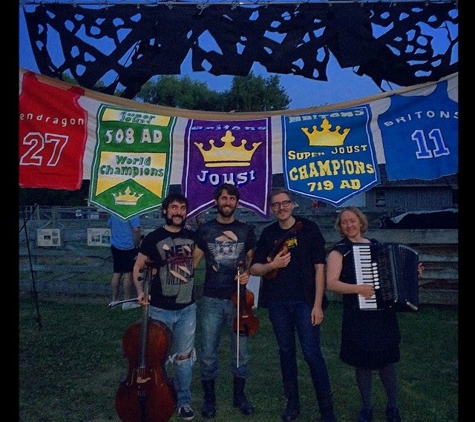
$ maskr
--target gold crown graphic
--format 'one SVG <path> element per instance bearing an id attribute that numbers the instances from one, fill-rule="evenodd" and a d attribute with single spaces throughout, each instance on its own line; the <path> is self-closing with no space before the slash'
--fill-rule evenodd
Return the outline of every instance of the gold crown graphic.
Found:
<path id="1" fill-rule="evenodd" d="M 301 130 L 308 136 L 310 146 L 339 146 L 343 145 L 344 141 L 350 130 L 350 128 L 345 128 L 341 134 L 340 131 L 341 127 L 337 125 L 334 131 L 331 131 L 332 126 L 326 118 L 322 121 L 321 126 L 322 130 L 318 130 L 316 125 L 312 126 L 313 131 L 309 132 L 308 128 L 302 126 Z"/>
<path id="2" fill-rule="evenodd" d="M 224 144 L 221 148 L 214 145 L 214 140 L 212 139 L 208 141 L 211 146 L 209 150 L 204 150 L 203 143 L 193 142 L 199 149 L 205 162 L 205 167 L 216 167 L 239 166 L 249 166 L 253 155 L 262 142 L 253 143 L 251 151 L 245 148 L 247 141 L 243 139 L 240 146 L 233 146 L 232 143 L 235 139 L 231 131 L 227 130 L 224 137 L 221 138 Z"/>
<path id="3" fill-rule="evenodd" d="M 123 194 L 122 192 L 116 193 L 112 193 L 115 199 L 115 205 L 120 205 L 135 206 L 143 194 L 139 194 L 135 192 L 132 192 L 129 186 L 128 185 Z"/>

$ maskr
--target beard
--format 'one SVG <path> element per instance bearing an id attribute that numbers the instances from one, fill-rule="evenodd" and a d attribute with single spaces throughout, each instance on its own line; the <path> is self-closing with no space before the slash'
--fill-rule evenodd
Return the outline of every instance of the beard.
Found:
<path id="1" fill-rule="evenodd" d="M 186 218 L 183 218 L 181 223 L 179 224 L 175 224 L 173 218 L 173 217 L 171 218 L 165 218 L 166 225 L 173 226 L 184 227 L 185 225 Z"/>
<path id="2" fill-rule="evenodd" d="M 224 217 L 229 217 L 233 215 L 235 211 L 235 208 L 230 208 L 218 207 L 218 213 Z"/>

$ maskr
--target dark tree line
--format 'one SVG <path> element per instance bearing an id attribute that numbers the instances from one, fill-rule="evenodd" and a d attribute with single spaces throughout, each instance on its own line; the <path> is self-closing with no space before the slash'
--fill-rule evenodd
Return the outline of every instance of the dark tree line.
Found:
<path id="1" fill-rule="evenodd" d="M 188 76 L 181 78 L 171 75 L 160 76 L 157 80 L 145 82 L 137 97 L 145 102 L 157 105 L 193 110 L 224 112 L 256 112 L 288 109 L 290 100 L 286 93 L 285 89 L 280 86 L 280 77 L 275 75 L 265 78 L 261 76 L 255 76 L 252 71 L 246 76 L 235 76 L 232 81 L 231 88 L 221 93 L 209 89 L 205 83 L 194 81 Z"/>

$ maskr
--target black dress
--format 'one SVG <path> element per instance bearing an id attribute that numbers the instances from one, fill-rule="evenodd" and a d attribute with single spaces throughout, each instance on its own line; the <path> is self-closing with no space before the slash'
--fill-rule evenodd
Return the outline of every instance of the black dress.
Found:
<path id="1" fill-rule="evenodd" d="M 370 369 L 378 369 L 400 360 L 400 352 L 399 347 L 401 336 L 396 311 L 392 309 L 386 310 L 360 310 L 358 306 L 358 294 L 343 294 L 343 312 L 340 355 L 342 361 L 354 367 Z M 352 242 L 346 237 L 331 249 L 340 252 L 343 256 L 343 264 L 340 279 L 344 283 L 356 284 L 352 246 Z M 379 243 L 375 240 L 371 239 L 371 243 Z"/>

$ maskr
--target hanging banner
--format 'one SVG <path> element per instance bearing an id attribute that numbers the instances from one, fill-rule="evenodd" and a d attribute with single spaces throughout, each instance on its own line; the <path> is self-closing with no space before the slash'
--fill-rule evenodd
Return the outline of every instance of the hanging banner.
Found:
<path id="1" fill-rule="evenodd" d="M 266 112 L 232 113 L 208 112 L 172 108 L 137 102 L 76 87 L 61 81 L 20 69 L 19 164 L 21 187 L 42 187 L 56 189 L 79 189 L 83 179 L 91 179 L 89 202 L 125 219 L 155 210 L 160 206 L 169 189 L 170 184 L 181 185 L 181 192 L 188 196 L 190 218 L 214 206 L 213 191 L 222 182 L 235 183 L 241 190 L 241 206 L 265 217 L 270 216 L 266 197 L 271 189 L 272 174 L 283 174 L 285 187 L 299 195 L 338 206 L 355 196 L 381 183 L 380 166 L 384 166 L 389 180 L 412 179 L 434 179 L 458 173 L 458 74 L 448 76 L 437 82 L 405 88 L 349 102 L 297 110 L 278 110 Z"/>
<path id="2" fill-rule="evenodd" d="M 283 159 L 284 171 L 284 179 L 288 189 L 306 197 L 314 198 L 337 205 L 347 200 L 353 196 L 367 190 L 379 182 L 379 174 L 374 146 L 372 140 L 370 127 L 371 115 L 369 106 L 360 106 L 355 108 L 333 110 L 329 113 L 315 113 L 283 117 L 284 135 Z"/>
<path id="3" fill-rule="evenodd" d="M 19 185 L 25 187 L 76 190 L 80 188 L 83 178 L 83 158 L 87 136 L 88 114 L 78 103 L 78 99 L 82 96 L 84 91 L 77 87 L 71 87 L 67 90 L 40 82 L 33 73 L 29 73 L 24 76 L 19 101 L 19 164 L 20 168 Z"/>
<path id="4" fill-rule="evenodd" d="M 386 158 L 386 168 L 388 180 L 417 179 L 431 180 L 450 174 L 458 173 L 458 104 L 456 88 L 449 86 L 449 81 L 445 81 L 438 84 L 403 95 L 397 95 L 385 100 L 378 101 L 380 112 L 378 119 L 384 151 Z"/>
<path id="5" fill-rule="evenodd" d="M 97 135 L 98 140 L 92 169 L 89 200 L 91 204 L 95 204 L 124 219 L 142 214 L 158 207 L 168 192 L 171 157 L 171 147 L 170 134 L 175 122 L 175 118 L 148 113 L 139 112 L 135 110 L 102 105 L 98 112 Z"/>
<path id="6" fill-rule="evenodd" d="M 240 192 L 240 205 L 251 210 L 267 218 L 269 215 L 267 197 L 271 186 L 272 160 L 270 119 L 251 120 L 230 122 L 222 121 L 208 121 L 191 119 L 188 123 L 185 132 L 185 154 L 182 186 L 189 202 L 190 218 L 203 211 L 215 205 L 214 194 L 216 187 L 223 183 L 230 183 L 236 185 Z"/>

